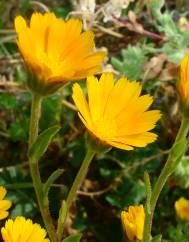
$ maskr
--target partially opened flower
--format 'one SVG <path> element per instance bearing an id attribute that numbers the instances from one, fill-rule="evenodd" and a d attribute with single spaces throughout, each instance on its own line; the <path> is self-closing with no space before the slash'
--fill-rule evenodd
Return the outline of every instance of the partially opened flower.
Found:
<path id="1" fill-rule="evenodd" d="M 181 110 L 184 114 L 188 116 L 187 113 L 189 114 L 189 56 L 185 56 L 182 60 L 180 64 L 180 77 L 178 83 L 178 91 L 181 103 Z"/>
<path id="2" fill-rule="evenodd" d="M 28 84 L 31 89 L 44 95 L 51 93 L 64 83 L 71 80 L 78 80 L 87 77 L 87 76 L 101 71 L 101 65 L 105 55 L 105 53 L 101 51 L 95 52 L 94 35 L 92 31 L 82 32 L 82 23 L 80 20 L 71 18 L 70 20 L 66 21 L 57 17 L 52 13 L 47 13 L 43 14 L 39 13 L 33 13 L 30 20 L 30 24 L 28 26 L 23 17 L 19 16 L 15 17 L 15 27 L 18 37 L 17 44 L 27 66 L 30 71 L 34 76 L 29 82 Z"/>
<path id="3" fill-rule="evenodd" d="M 175 202 L 175 208 L 177 215 L 180 219 L 189 221 L 189 200 L 188 200 L 183 197 L 180 198 L 180 199 Z"/>
<path id="4" fill-rule="evenodd" d="M 35 225 L 30 219 L 26 219 L 23 217 L 19 216 L 14 220 L 10 219 L 6 221 L 5 225 L 6 226 L 1 229 L 2 237 L 4 242 L 50 242 L 49 239 L 45 238 L 47 233 L 45 229 L 42 229 L 40 225 L 35 223 Z"/>
<path id="5" fill-rule="evenodd" d="M 7 192 L 5 188 L 1 186 L 0 187 L 0 220 L 4 219 L 5 218 L 9 215 L 9 212 L 7 210 L 10 208 L 12 204 L 10 200 L 5 199 L 6 194 Z"/>
<path id="6" fill-rule="evenodd" d="M 73 89 L 73 98 L 79 112 L 79 116 L 83 123 L 91 134 L 97 138 L 102 143 L 122 149 L 127 150 L 131 150 L 135 147 L 144 147 L 148 144 L 156 140 L 157 135 L 149 131 L 154 128 L 156 123 L 160 118 L 161 115 L 159 110 L 146 111 L 154 100 L 150 95 L 144 95 L 140 96 L 142 85 L 138 82 L 130 82 L 124 77 L 120 78 L 115 84 L 112 73 L 107 73 L 102 75 L 99 81 L 93 76 L 87 77 L 87 81 L 88 103 L 86 100 L 81 88 L 78 84 L 74 84 Z"/>
<path id="7" fill-rule="evenodd" d="M 129 207 L 128 211 L 122 211 L 121 213 L 121 217 L 123 228 L 129 240 L 135 242 L 133 241 L 142 240 L 143 238 L 144 223 L 145 217 L 144 209 L 143 205 L 138 205 L 140 206 L 129 206 Z"/>

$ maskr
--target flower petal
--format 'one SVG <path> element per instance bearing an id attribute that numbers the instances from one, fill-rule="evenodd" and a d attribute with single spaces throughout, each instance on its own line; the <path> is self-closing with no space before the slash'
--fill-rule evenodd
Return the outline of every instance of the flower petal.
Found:
<path id="1" fill-rule="evenodd" d="M 0 186 L 0 200 L 4 199 L 4 197 L 5 197 L 7 192 L 5 188 L 2 186 Z"/>
<path id="2" fill-rule="evenodd" d="M 9 212 L 5 211 L 1 211 L 0 209 L 0 220 L 5 219 L 9 214 Z"/>
<path id="3" fill-rule="evenodd" d="M 0 200 L 0 210 L 6 210 L 10 208 L 12 204 L 13 203 L 9 200 Z"/>
<path id="4" fill-rule="evenodd" d="M 85 98 L 83 94 L 83 92 L 80 86 L 77 83 L 73 85 L 73 93 L 72 97 L 81 115 L 88 125 L 91 126 L 91 118 L 88 105 Z"/>
<path id="5" fill-rule="evenodd" d="M 149 132 L 146 132 L 144 133 L 132 135 L 130 135 L 119 137 L 115 137 L 115 141 L 123 143 L 129 145 L 137 147 L 144 147 L 148 144 L 153 142 L 157 139 L 157 135 L 153 133 Z"/>

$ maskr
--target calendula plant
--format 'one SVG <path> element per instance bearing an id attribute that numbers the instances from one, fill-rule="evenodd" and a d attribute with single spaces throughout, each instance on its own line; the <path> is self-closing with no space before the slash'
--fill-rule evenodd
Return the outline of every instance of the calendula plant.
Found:
<path id="1" fill-rule="evenodd" d="M 45 229 L 42 229 L 40 225 L 35 223 L 35 224 L 29 219 L 25 219 L 25 218 L 21 216 L 17 216 L 15 220 L 9 219 L 6 221 L 5 225 L 6 226 L 1 228 L 1 232 L 2 236 L 4 242 L 14 241 L 27 242 L 25 241 L 31 242 L 35 241 L 42 242 L 50 242 L 49 239 L 45 238 L 47 233 Z"/>
<path id="2" fill-rule="evenodd" d="M 145 215 L 143 204 L 138 206 L 129 206 L 128 211 L 122 211 L 121 213 L 121 217 L 124 233 L 125 231 L 125 233 L 124 237 L 126 235 L 130 241 L 141 240 L 142 240 L 143 236 L 144 225 Z"/>
<path id="3" fill-rule="evenodd" d="M 1 233 L 3 241 L 6 242 L 15 241 L 24 242 L 28 241 L 29 242 L 35 241 L 42 242 L 50 242 L 50 240 L 46 238 L 47 233 L 45 229 L 42 229 L 40 225 L 36 223 L 35 224 L 29 219 L 24 218 L 26 217 L 21 216 L 17 216 L 14 220 L 10 219 L 6 220 L 5 225 L 5 226 L 1 228 Z M 9 214 L 8 209 L 11 209 L 10 208 L 12 204 L 11 200 L 5 199 L 4 199 L 7 193 L 7 191 L 5 187 L 1 186 L 0 189 L 0 220 L 6 219 Z"/>
<path id="4" fill-rule="evenodd" d="M 180 128 L 178 132 L 174 143 L 171 149 L 167 160 L 164 167 L 161 172 L 153 188 L 151 187 L 149 175 L 146 173 L 144 177 L 145 182 L 146 186 L 146 192 L 147 198 L 145 208 L 145 216 L 140 217 L 138 212 L 138 217 L 132 215 L 132 221 L 136 219 L 141 221 L 136 224 L 140 224 L 139 228 L 137 226 L 132 226 L 133 232 L 129 227 L 131 226 L 125 216 L 126 212 L 122 212 L 122 221 L 124 221 L 124 225 L 127 226 L 126 232 L 128 237 L 130 241 L 134 241 L 137 239 L 144 242 L 157 241 L 161 241 L 162 236 L 160 235 L 152 239 L 151 233 L 151 229 L 153 224 L 153 216 L 157 201 L 162 190 L 169 177 L 175 170 L 177 166 L 182 159 L 188 147 L 187 136 L 189 129 L 189 109 L 188 100 L 189 94 L 188 90 L 189 74 L 189 56 L 185 56 L 181 62 L 180 67 L 180 75 L 177 87 L 180 104 L 180 110 L 182 119 Z M 188 219 L 187 215 L 188 207 L 188 202 L 185 198 L 180 198 L 175 204 L 175 208 L 178 216 L 182 219 Z M 144 229 L 143 235 L 139 234 L 139 229 Z M 130 215 L 130 209 L 128 213 Z M 131 233 L 133 234 L 131 237 Z"/>
<path id="5" fill-rule="evenodd" d="M 132 150 L 136 147 L 145 147 L 146 145 L 155 141 L 158 135 L 150 132 L 155 126 L 161 115 L 159 110 L 147 111 L 154 99 L 149 95 L 141 95 L 142 85 L 137 82 L 131 82 L 124 77 L 120 78 L 116 83 L 111 73 L 102 74 L 99 80 L 92 75 L 101 71 L 102 62 L 105 56 L 104 52 L 94 50 L 94 34 L 90 31 L 82 33 L 82 25 L 80 21 L 76 19 L 71 19 L 67 21 L 58 18 L 52 13 L 41 14 L 36 12 L 31 17 L 29 26 L 21 16 L 16 17 L 15 22 L 15 28 L 18 36 L 17 43 L 22 56 L 28 71 L 28 79 L 27 84 L 32 96 L 32 102 L 29 135 L 29 144 L 28 155 L 31 175 L 41 214 L 51 242 L 57 242 L 62 241 L 64 224 L 71 205 L 76 196 L 77 191 L 83 180 L 94 155 L 106 152 L 113 146 L 125 150 Z M 41 104 L 44 97 L 52 94 L 69 81 L 77 80 L 87 77 L 87 83 L 88 103 L 79 84 L 74 84 L 73 89 L 73 97 L 80 118 L 87 129 L 89 134 L 86 140 L 87 146 L 87 151 L 86 156 L 78 172 L 65 201 L 63 201 L 60 210 L 56 229 L 50 213 L 48 194 L 50 187 L 54 182 L 62 173 L 61 169 L 54 171 L 50 176 L 47 181 L 42 182 L 38 162 L 47 149 L 54 135 L 59 131 L 59 127 L 55 126 L 49 128 L 38 135 L 39 125 L 39 120 L 42 114 L 41 109 Z M 73 241 L 79 241 L 80 236 L 72 237 Z"/>
<path id="6" fill-rule="evenodd" d="M 182 117 L 181 125 L 176 137 L 175 141 L 171 149 L 167 160 L 164 167 L 161 172 L 160 175 L 155 183 L 154 187 L 151 191 L 151 187 L 148 175 L 146 175 L 146 185 L 147 199 L 145 211 L 145 220 L 144 233 L 143 242 L 151 242 L 151 231 L 153 216 L 157 201 L 161 191 L 169 177 L 174 171 L 181 160 L 186 151 L 188 147 L 187 136 L 189 129 L 189 125 L 188 112 L 189 108 L 188 103 L 188 85 L 189 77 L 188 79 L 189 67 L 188 69 L 189 57 L 187 56 L 181 61 L 180 70 L 180 77 L 178 83 L 178 91 L 180 102 L 180 109 Z M 159 236 L 157 241 L 161 241 L 161 236 Z M 179 208 L 178 202 L 175 208 Z"/>
<path id="7" fill-rule="evenodd" d="M 30 242 L 34 241 L 45 242 L 80 242 L 81 234 L 72 235 L 66 238 L 65 227 L 71 206 L 86 175 L 92 160 L 95 156 L 106 155 L 113 147 L 129 153 L 133 149 L 145 147 L 157 140 L 158 135 L 152 131 L 161 117 L 161 112 L 157 110 L 149 110 L 154 98 L 150 94 L 142 94 L 142 86 L 140 82 L 128 80 L 124 75 L 116 79 L 111 72 L 102 73 L 102 67 L 106 52 L 95 49 L 94 35 L 92 31 L 82 32 L 82 21 L 72 18 L 65 20 L 58 18 L 53 13 L 49 12 L 44 14 L 38 13 L 33 13 L 28 23 L 22 16 L 15 17 L 15 28 L 17 36 L 17 45 L 24 62 L 27 72 L 27 86 L 31 96 L 31 112 L 29 129 L 28 152 L 28 160 L 30 172 L 39 208 L 44 224 L 45 229 L 22 216 L 7 220 L 5 226 L 1 229 L 2 237 L 5 242 L 12 241 Z M 41 177 L 41 171 L 39 167 L 39 161 L 45 153 L 54 137 L 60 130 L 59 126 L 52 126 L 41 132 L 39 126 L 39 121 L 44 114 L 42 105 L 45 98 L 52 95 L 67 84 L 73 81 L 86 80 L 85 90 L 79 83 L 74 83 L 72 89 L 72 96 L 75 106 L 71 105 L 72 109 L 77 110 L 78 115 L 86 130 L 85 140 L 86 144 L 86 152 L 85 157 L 66 196 L 60 206 L 57 221 L 52 216 L 50 208 L 49 189 L 63 173 L 63 169 L 57 169 L 50 174 L 47 180 L 43 181 Z M 151 232 L 155 207 L 160 194 L 169 177 L 175 170 L 188 147 L 187 136 L 189 128 L 189 90 L 188 86 L 189 76 L 189 57 L 185 57 L 181 63 L 180 72 L 180 78 L 177 86 L 178 90 L 182 122 L 174 143 L 169 153 L 167 161 L 156 182 L 152 187 L 147 171 L 144 176 L 146 192 L 146 205 L 133 205 L 121 212 L 121 218 L 123 230 L 123 241 L 131 241 L 156 242 L 161 241 L 161 234 L 153 238 Z M 144 73 L 141 69 L 147 58 L 146 55 L 150 53 L 149 48 L 143 49 L 136 47 L 131 47 L 124 52 L 123 56 L 127 61 L 122 64 L 114 59 L 115 64 L 119 65 L 120 71 L 129 66 L 130 73 L 124 70 L 133 79 L 141 78 Z M 157 5 L 156 0 L 152 0 L 150 7 L 158 22 L 165 28 L 173 23 L 160 13 L 162 5 Z M 0 220 L 8 217 L 11 201 L 4 199 L 7 190 L 0 186 Z M 175 203 L 177 215 L 181 217 L 186 216 L 184 212 L 189 203 L 183 198 Z M 119 1 L 125 5 L 119 5 L 119 17 L 122 7 L 127 7 L 128 3 L 134 1 Z M 175 38 L 167 31 L 167 35 L 174 42 Z M 137 58 L 131 58 L 134 54 Z M 94 74 L 100 74 L 96 78 Z M 159 6 L 156 10 L 154 6 Z M 112 17 L 117 15 L 113 13 Z"/>
<path id="8" fill-rule="evenodd" d="M 188 200 L 183 197 L 179 198 L 175 203 L 175 208 L 177 215 L 180 219 L 188 221 L 189 219 L 189 200 Z"/>
<path id="9" fill-rule="evenodd" d="M 59 130 L 58 126 L 51 127 L 38 136 L 38 131 L 39 121 L 41 114 L 41 105 L 43 97 L 53 93 L 59 88 L 67 82 L 71 80 L 80 79 L 93 74 L 101 70 L 101 63 L 105 56 L 105 52 L 94 51 L 94 35 L 90 31 L 82 33 L 82 24 L 80 20 L 75 19 L 71 19 L 66 22 L 58 18 L 52 13 L 47 13 L 43 15 L 40 13 L 34 13 L 31 18 L 29 27 L 21 16 L 16 17 L 15 22 L 15 28 L 18 36 L 17 43 L 28 70 L 28 87 L 32 96 L 31 117 L 30 121 L 29 140 L 29 149 L 28 153 L 30 169 L 34 187 L 42 217 L 49 235 L 51 242 L 60 241 L 62 237 L 64 218 L 67 211 L 65 207 L 67 203 L 63 202 L 63 206 L 60 210 L 60 215 L 58 221 L 57 231 L 56 231 L 50 214 L 49 207 L 48 192 L 51 184 L 62 174 L 62 170 L 55 171 L 44 184 L 41 181 L 38 163 L 39 159 L 46 150 L 51 139 Z"/>

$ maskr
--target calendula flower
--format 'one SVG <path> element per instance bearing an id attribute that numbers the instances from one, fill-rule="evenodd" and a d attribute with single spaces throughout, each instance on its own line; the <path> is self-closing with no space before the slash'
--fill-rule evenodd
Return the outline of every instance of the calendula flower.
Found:
<path id="1" fill-rule="evenodd" d="M 5 225 L 6 226 L 1 229 L 2 237 L 4 242 L 35 242 L 50 242 L 49 239 L 45 238 L 47 233 L 45 229 L 42 229 L 40 225 L 36 223 L 34 224 L 30 219 L 26 219 L 23 217 L 19 216 L 14 220 L 10 219 L 6 221 Z"/>
<path id="2" fill-rule="evenodd" d="M 102 143 L 122 149 L 127 150 L 131 150 L 135 147 L 144 147 L 148 144 L 156 140 L 157 135 L 148 131 L 154 128 L 157 121 L 160 117 L 160 111 L 156 110 L 148 111 L 147 110 L 154 100 L 150 95 L 144 95 L 140 96 L 142 85 L 138 82 L 130 82 L 124 77 L 120 78 L 115 84 L 112 73 L 107 73 L 102 75 L 99 81 L 93 76 L 87 77 L 87 81 L 88 103 L 86 100 L 80 86 L 76 83 L 73 87 L 73 99 L 78 109 L 80 118 L 90 133 L 98 139 Z"/>
<path id="3" fill-rule="evenodd" d="M 12 204 L 10 200 L 8 200 L 4 199 L 6 195 L 7 192 L 5 188 L 1 186 L 0 187 L 0 220 L 1 220 L 5 218 L 9 215 L 9 212 L 7 211 L 11 206 Z"/>
<path id="4" fill-rule="evenodd" d="M 29 25 L 28 25 L 23 17 L 19 16 L 15 17 L 15 28 L 18 36 L 17 43 L 22 56 L 30 72 L 35 77 L 29 77 L 31 78 L 28 83 L 30 89 L 40 94 L 45 95 L 53 92 L 64 83 L 71 80 L 78 80 L 87 77 L 87 76 L 101 71 L 101 65 L 105 55 L 105 53 L 101 51 L 95 52 L 94 35 L 92 31 L 82 32 L 82 23 L 80 20 L 72 18 L 67 21 L 56 17 L 53 13 L 47 13 L 43 14 L 39 13 L 33 13 L 31 17 Z"/>
<path id="5" fill-rule="evenodd" d="M 143 238 L 144 222 L 145 218 L 145 214 L 143 205 L 138 205 L 140 206 L 129 206 L 129 207 L 128 211 L 122 211 L 121 213 L 121 217 L 123 228 L 127 236 L 130 241 L 142 240 Z"/>
<path id="6" fill-rule="evenodd" d="M 180 78 L 178 82 L 178 90 L 181 103 L 181 111 L 186 114 L 188 113 L 189 107 L 189 56 L 185 56 L 182 60 L 180 64 Z"/>
<path id="7" fill-rule="evenodd" d="M 175 202 L 175 209 L 178 217 L 182 219 L 183 220 L 188 220 L 189 222 L 189 200 L 188 200 L 183 197 L 180 198 L 180 199 Z"/>

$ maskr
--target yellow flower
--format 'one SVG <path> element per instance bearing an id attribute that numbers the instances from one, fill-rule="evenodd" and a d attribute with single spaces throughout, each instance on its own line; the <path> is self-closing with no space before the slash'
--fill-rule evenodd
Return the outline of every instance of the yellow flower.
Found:
<path id="1" fill-rule="evenodd" d="M 44 15 L 40 13 L 33 13 L 30 20 L 30 24 L 28 26 L 23 17 L 19 16 L 15 17 L 15 27 L 18 37 L 17 44 L 27 66 L 30 71 L 38 80 L 33 80 L 28 83 L 29 87 L 33 90 L 43 94 L 48 93 L 49 89 L 56 89 L 66 82 L 72 80 L 78 80 L 101 71 L 101 65 L 105 55 L 105 53 L 101 51 L 95 52 L 94 36 L 93 32 L 89 31 L 81 33 L 82 29 L 82 23 L 80 20 L 72 18 L 68 21 L 58 18 L 52 13 L 45 13 Z"/>
<path id="2" fill-rule="evenodd" d="M 143 238 L 144 223 L 145 217 L 144 209 L 143 205 L 138 205 L 140 206 L 129 206 L 128 212 L 126 211 L 122 211 L 121 213 L 121 217 L 123 228 L 127 236 L 130 241 L 142 240 Z"/>
<path id="3" fill-rule="evenodd" d="M 184 220 L 188 220 L 189 222 L 189 200 L 188 200 L 183 197 L 180 198 L 180 199 L 175 202 L 175 209 L 178 217 Z"/>
<path id="4" fill-rule="evenodd" d="M 180 78 L 178 82 L 178 90 L 181 102 L 181 111 L 185 112 L 189 112 L 187 111 L 189 108 L 189 56 L 185 56 L 182 60 L 180 64 Z"/>
<path id="5" fill-rule="evenodd" d="M 4 227 L 1 229 L 2 237 L 4 242 L 14 242 L 12 241 L 19 242 L 50 242 L 49 239 L 47 239 L 45 238 L 47 233 L 45 229 L 42 229 L 40 225 L 35 223 L 34 225 L 30 219 L 26 219 L 23 217 L 19 217 L 18 215 L 14 221 L 11 219 L 7 220 Z"/>
<path id="6" fill-rule="evenodd" d="M 79 111 L 79 116 L 86 127 L 98 140 L 105 144 L 126 150 L 132 150 L 134 146 L 137 147 L 144 147 L 148 144 L 156 140 L 157 136 L 156 134 L 149 132 L 155 125 L 161 115 L 158 110 L 148 111 L 147 110 L 154 100 L 150 95 L 144 95 L 140 96 L 141 90 L 141 84 L 135 81 L 131 82 L 124 77 L 120 78 L 115 84 L 112 73 L 104 73 L 99 80 L 93 76 L 87 77 L 88 104 L 84 96 L 81 88 L 78 84 L 74 84 L 73 89 L 73 99 Z"/>
<path id="7" fill-rule="evenodd" d="M 0 220 L 4 219 L 5 218 L 9 215 L 9 212 L 7 211 L 11 206 L 12 205 L 11 201 L 7 200 L 4 199 L 6 195 L 7 191 L 6 190 L 4 187 L 0 186 Z"/>
<path id="8" fill-rule="evenodd" d="M 184 31 L 188 31 L 189 29 L 189 24 L 188 20 L 184 17 L 180 17 L 179 22 L 178 20 L 178 25 L 180 29 L 180 30 Z"/>

